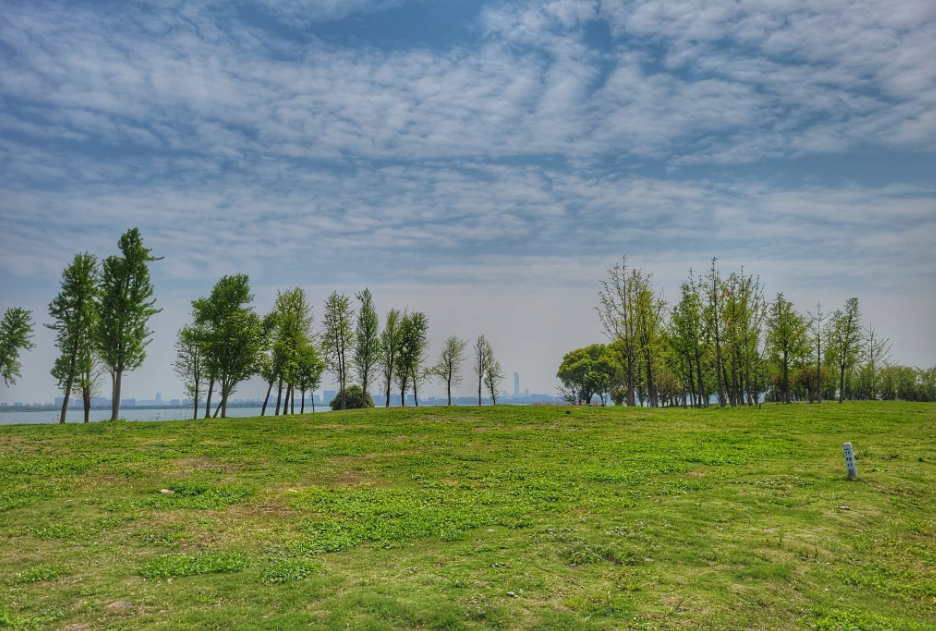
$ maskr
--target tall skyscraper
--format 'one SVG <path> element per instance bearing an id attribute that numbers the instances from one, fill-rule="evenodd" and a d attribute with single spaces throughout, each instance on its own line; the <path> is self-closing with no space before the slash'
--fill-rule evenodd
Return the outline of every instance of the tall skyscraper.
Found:
<path id="1" fill-rule="evenodd" d="M 520 394 L 520 384 L 519 375 L 516 371 L 514 374 L 514 396 L 519 398 Z"/>

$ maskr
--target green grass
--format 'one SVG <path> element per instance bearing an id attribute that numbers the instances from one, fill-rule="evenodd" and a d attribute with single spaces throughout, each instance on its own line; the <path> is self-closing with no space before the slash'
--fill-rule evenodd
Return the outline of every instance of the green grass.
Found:
<path id="1" fill-rule="evenodd" d="M 863 403 L 781 406 L 705 411 L 536 408 L 432 408 L 356 411 L 284 418 L 0 427 L 0 629 L 313 629 L 540 630 L 810 629 L 820 631 L 936 630 L 936 405 Z M 860 480 L 848 481 L 840 446 L 847 440 L 855 447 Z"/>

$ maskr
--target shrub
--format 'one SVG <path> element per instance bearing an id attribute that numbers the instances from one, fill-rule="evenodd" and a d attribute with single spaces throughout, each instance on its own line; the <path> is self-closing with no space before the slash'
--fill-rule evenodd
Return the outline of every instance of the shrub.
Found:
<path id="1" fill-rule="evenodd" d="M 353 409 L 374 408 L 375 405 L 369 393 L 364 393 L 362 388 L 357 385 L 351 385 L 346 390 L 346 409 Z M 339 392 L 337 396 L 329 404 L 332 410 L 336 410 L 340 409 L 340 405 L 342 392 Z"/>

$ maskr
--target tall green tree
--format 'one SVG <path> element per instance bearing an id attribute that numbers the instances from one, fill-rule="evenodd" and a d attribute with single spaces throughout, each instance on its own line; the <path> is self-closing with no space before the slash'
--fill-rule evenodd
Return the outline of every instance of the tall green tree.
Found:
<path id="1" fill-rule="evenodd" d="M 76 385 L 81 390 L 84 406 L 85 422 L 89 421 L 91 402 L 91 386 L 88 382 L 94 366 L 96 338 L 98 323 L 97 301 L 100 289 L 100 280 L 96 256 L 87 253 L 76 255 L 72 263 L 65 268 L 59 293 L 49 305 L 49 314 L 56 321 L 45 326 L 56 332 L 56 344 L 60 353 L 51 371 L 63 392 L 63 402 L 59 423 L 65 424 L 68 405 L 73 389 Z"/>
<path id="2" fill-rule="evenodd" d="M 791 400 L 790 372 L 793 364 L 806 358 L 810 348 L 807 332 L 808 325 L 805 319 L 794 310 L 792 302 L 786 300 L 783 293 L 778 293 L 775 299 L 770 306 L 766 323 L 767 331 L 767 351 L 770 361 L 780 372 L 780 395 L 785 403 L 789 404 Z"/>
<path id="3" fill-rule="evenodd" d="M 447 405 L 451 407 L 452 393 L 452 388 L 461 384 L 463 380 L 461 372 L 465 357 L 465 351 L 467 347 L 467 341 L 451 336 L 445 341 L 445 345 L 433 370 L 434 374 L 446 384 L 447 400 Z"/>
<path id="4" fill-rule="evenodd" d="M 193 420 L 197 420 L 200 401 L 206 390 L 206 366 L 204 349 L 205 337 L 205 332 L 203 328 L 193 324 L 184 326 L 178 331 L 175 344 L 176 354 L 176 360 L 173 365 L 174 371 L 182 381 L 186 396 L 193 402 Z"/>
<path id="5" fill-rule="evenodd" d="M 828 314 L 822 312 L 822 306 L 821 302 L 817 304 L 815 313 L 809 313 L 809 321 L 810 343 L 812 348 L 815 348 L 814 367 L 809 373 L 815 378 L 816 382 L 813 388 L 810 389 L 810 404 L 813 400 L 813 392 L 817 403 L 822 403 L 822 390 L 824 381 L 823 376 L 828 372 L 823 369 L 823 342 L 826 340 L 828 320 Z"/>
<path id="6" fill-rule="evenodd" d="M 411 384 L 414 392 L 414 402 L 418 408 L 418 390 L 419 384 L 426 379 L 426 371 L 424 367 L 426 360 L 426 351 L 428 344 L 428 320 L 424 313 L 416 312 L 403 314 L 400 327 L 400 342 L 398 360 L 397 382 L 401 389 L 401 405 L 405 405 L 406 384 Z"/>
<path id="7" fill-rule="evenodd" d="M 160 259 L 152 256 L 149 249 L 145 247 L 138 228 L 132 228 L 122 235 L 118 243 L 121 254 L 108 257 L 103 262 L 103 270 L 98 309 L 99 315 L 98 339 L 99 357 L 110 372 L 112 383 L 112 409 L 111 420 L 118 420 L 123 374 L 141 366 L 146 356 L 145 350 L 152 334 L 148 327 L 149 318 L 162 310 L 155 308 L 154 290 L 150 281 L 149 263 Z"/>
<path id="8" fill-rule="evenodd" d="M 879 372 L 889 364 L 891 347 L 888 339 L 882 337 L 874 327 L 870 325 L 864 330 L 865 340 L 865 360 L 859 371 L 859 388 L 860 396 L 865 399 L 875 399 L 879 393 Z"/>
<path id="9" fill-rule="evenodd" d="M 339 385 L 339 409 L 346 409 L 346 392 L 349 369 L 348 356 L 353 346 L 354 340 L 352 324 L 354 314 L 347 296 L 334 292 L 326 299 L 324 318 L 322 324 L 322 349 L 329 367 L 336 377 Z"/>
<path id="10" fill-rule="evenodd" d="M 677 367 L 689 393 L 694 407 L 708 407 L 708 398 L 703 375 L 703 360 L 707 351 L 703 305 L 692 271 L 690 269 L 690 279 L 681 285 L 681 300 L 674 307 L 671 313 L 669 341 L 677 358 Z"/>
<path id="11" fill-rule="evenodd" d="M 360 304 L 357 315 L 352 363 L 355 373 L 360 380 L 364 391 L 368 393 L 381 352 L 379 319 L 373 301 L 371 293 L 367 288 L 355 295 Z"/>
<path id="12" fill-rule="evenodd" d="M 844 401 L 847 388 L 846 373 L 856 366 L 864 350 L 862 330 L 860 320 L 861 316 L 858 297 L 848 298 L 844 308 L 833 313 L 830 320 L 830 327 L 829 348 L 839 375 L 839 387 L 838 398 L 840 404 Z"/>
<path id="13" fill-rule="evenodd" d="M 301 393 L 301 405 L 300 414 L 304 414 L 304 405 L 306 397 L 306 391 L 311 392 L 320 387 L 322 374 L 325 368 L 325 364 L 321 359 L 315 345 L 310 342 L 304 345 L 300 350 L 298 360 L 296 376 L 297 376 L 297 386 Z M 314 398 L 313 398 L 312 403 L 314 413 Z"/>
<path id="14" fill-rule="evenodd" d="M 712 258 L 709 275 L 701 280 L 704 287 L 704 293 L 707 297 L 707 303 L 705 313 L 707 329 L 710 339 L 714 341 L 715 355 L 715 368 L 719 406 L 723 408 L 727 406 L 726 383 L 724 372 L 723 350 L 724 332 L 726 325 L 724 311 L 724 302 L 727 297 L 725 285 L 717 268 L 717 258 Z"/>
<path id="15" fill-rule="evenodd" d="M 5 385 L 15 384 L 17 378 L 22 376 L 20 372 L 22 368 L 19 358 L 20 351 L 33 349 L 36 345 L 32 342 L 33 332 L 31 316 L 33 312 L 17 307 L 11 307 L 5 310 L 3 318 L 0 322 L 0 374 L 3 378 Z"/>
<path id="16" fill-rule="evenodd" d="M 379 367 L 382 379 L 382 387 L 385 394 L 385 407 L 389 407 L 392 387 L 395 381 L 398 370 L 402 316 L 398 310 L 392 309 L 388 312 L 384 328 L 380 334 L 380 354 Z"/>
<path id="17" fill-rule="evenodd" d="M 272 374 L 268 373 L 267 377 L 273 376 L 278 382 L 278 389 L 276 415 L 280 413 L 280 402 L 284 384 L 286 389 L 286 397 L 283 413 L 287 413 L 287 406 L 291 403 L 294 414 L 295 391 L 299 380 L 300 365 L 307 347 L 314 343 L 313 325 L 314 321 L 313 311 L 303 288 L 292 288 L 285 291 L 278 291 L 273 312 L 265 318 L 265 325 L 269 332 L 268 336 L 272 343 Z"/>
<path id="18" fill-rule="evenodd" d="M 600 304 L 598 308 L 598 313 L 607 337 L 610 341 L 622 370 L 626 405 L 636 406 L 637 379 L 639 372 L 638 319 L 635 295 L 639 293 L 639 288 L 642 284 L 644 276 L 641 270 L 629 270 L 625 256 L 621 262 L 608 270 L 608 279 L 602 282 L 602 289 L 599 295 Z"/>
<path id="19" fill-rule="evenodd" d="M 250 305 L 253 299 L 249 286 L 249 277 L 244 274 L 221 277 L 207 298 L 200 298 L 192 302 L 196 325 L 203 328 L 205 332 L 204 350 L 208 375 L 219 386 L 221 399 L 218 409 L 222 418 L 226 418 L 227 401 L 237 385 L 256 373 L 263 342 L 263 324 Z M 210 409 L 210 395 L 207 404 Z"/>

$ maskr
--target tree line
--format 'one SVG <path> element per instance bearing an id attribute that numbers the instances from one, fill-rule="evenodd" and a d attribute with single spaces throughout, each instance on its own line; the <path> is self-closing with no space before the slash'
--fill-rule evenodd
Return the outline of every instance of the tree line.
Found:
<path id="1" fill-rule="evenodd" d="M 450 406 L 452 387 L 462 384 L 468 341 L 449 336 L 435 364 L 428 361 L 428 318 L 423 312 L 389 309 L 382 325 L 369 288 L 355 294 L 356 311 L 350 297 L 335 291 L 325 299 L 322 320 L 317 328 L 307 293 L 301 287 L 278 291 L 273 308 L 262 317 L 255 312 L 247 274 L 237 274 L 220 278 L 208 296 L 192 301 L 192 321 L 179 331 L 176 342 L 177 360 L 173 366 L 194 406 L 195 419 L 204 400 L 204 417 L 225 417 L 227 401 L 239 383 L 259 374 L 268 386 L 261 413 L 265 416 L 272 393 L 276 392 L 275 416 L 296 413 L 296 394 L 300 402 L 299 414 L 304 413 L 305 393 L 319 388 L 324 371 L 331 371 L 339 387 L 332 409 L 374 406 L 369 393 L 372 386 L 378 386 L 388 407 L 395 390 L 403 406 L 410 391 L 418 407 L 420 387 L 432 378 L 446 385 Z M 478 381 L 478 405 L 485 388 L 495 403 L 504 372 L 483 334 L 474 342 L 474 368 Z M 215 394 L 220 398 L 212 412 L 212 401 Z"/>
<path id="2" fill-rule="evenodd" d="M 652 274 L 629 266 L 626 258 L 610 269 L 600 291 L 597 309 L 608 344 L 596 344 L 566 353 L 558 371 L 563 398 L 574 403 L 590 402 L 596 397 L 622 405 L 707 407 L 713 397 L 721 407 L 754 404 L 762 400 L 782 402 L 863 399 L 936 401 L 936 367 L 921 369 L 897 365 L 892 360 L 889 342 L 869 323 L 863 323 L 858 298 L 849 298 L 841 308 L 827 313 L 819 303 L 812 311 L 798 312 L 782 292 L 768 301 L 759 278 L 741 271 L 724 277 L 714 257 L 706 273 L 698 276 L 692 271 L 680 287 L 679 301 L 670 305 L 659 290 L 652 285 Z"/>
<path id="3" fill-rule="evenodd" d="M 320 387 L 323 373 L 330 370 L 339 386 L 339 394 L 331 404 L 335 410 L 374 404 L 368 391 L 378 383 L 388 407 L 395 387 L 403 406 L 410 391 L 418 407 L 420 388 L 433 378 L 445 384 L 450 406 L 452 388 L 463 383 L 468 341 L 449 336 L 435 363 L 429 363 L 428 318 L 420 311 L 390 309 L 381 327 L 371 292 L 367 288 L 355 295 L 358 305 L 356 313 L 349 297 L 334 291 L 325 301 L 323 319 L 317 329 L 306 291 L 299 287 L 278 292 L 273 309 L 261 318 L 255 311 L 247 274 L 236 274 L 222 277 L 207 296 L 192 301 L 192 321 L 177 332 L 173 368 L 193 403 L 193 417 L 197 419 L 202 401 L 205 416 L 226 417 L 227 402 L 240 383 L 258 374 L 268 384 L 261 414 L 265 416 L 272 392 L 276 390 L 275 415 L 294 414 L 297 394 L 304 414 L 305 394 Z M 59 423 L 65 423 L 71 393 L 80 391 L 84 406 L 84 422 L 88 422 L 92 401 L 104 376 L 109 376 L 112 394 L 111 420 L 118 419 L 123 374 L 142 366 L 153 333 L 148 327 L 149 318 L 157 313 L 148 264 L 160 260 L 145 247 L 138 228 L 129 229 L 118 241 L 119 254 L 101 260 L 89 253 L 77 254 L 63 272 L 60 291 L 48 307 L 59 352 L 51 371 L 64 395 Z M 34 349 L 32 312 L 11 306 L 0 321 L 0 372 L 7 387 L 21 377 L 20 352 Z M 496 404 L 504 372 L 488 340 L 480 334 L 473 346 L 479 406 L 485 390 Z"/>

